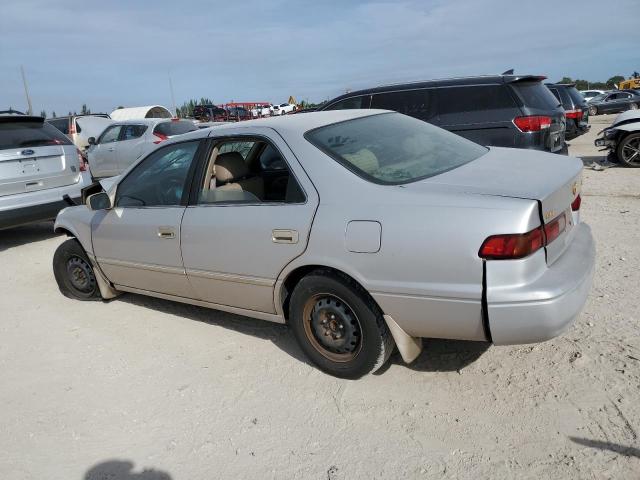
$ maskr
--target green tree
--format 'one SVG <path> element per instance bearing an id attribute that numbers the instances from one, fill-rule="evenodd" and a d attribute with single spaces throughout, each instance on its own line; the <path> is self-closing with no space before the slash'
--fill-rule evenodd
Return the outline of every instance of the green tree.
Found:
<path id="1" fill-rule="evenodd" d="M 47 117 L 46 111 L 44 110 L 43 109 L 40 113 L 40 116 L 46 119 Z"/>
<path id="2" fill-rule="evenodd" d="M 558 83 L 574 83 L 574 81 L 569 77 L 564 76 Z"/>
<path id="3" fill-rule="evenodd" d="M 608 88 L 613 88 L 617 86 L 617 85 L 625 79 L 623 76 L 619 75 L 615 75 L 607 80 L 606 84 Z"/>
<path id="4" fill-rule="evenodd" d="M 81 114 L 86 115 L 90 114 L 91 112 L 91 111 L 87 106 L 86 104 L 83 104 L 81 110 Z"/>

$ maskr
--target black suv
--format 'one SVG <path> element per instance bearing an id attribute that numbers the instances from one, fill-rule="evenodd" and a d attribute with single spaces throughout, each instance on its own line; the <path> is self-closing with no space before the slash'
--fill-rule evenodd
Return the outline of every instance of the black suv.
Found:
<path id="1" fill-rule="evenodd" d="M 557 84 L 547 83 L 545 84 L 561 104 L 565 111 L 566 125 L 566 139 L 569 140 L 577 137 L 587 132 L 590 127 L 588 124 L 588 107 L 587 102 L 583 96 L 579 93 L 574 84 Z"/>
<path id="2" fill-rule="evenodd" d="M 527 75 L 496 75 L 446 79 L 385 86 L 352 92 L 333 99 L 318 110 L 373 108 L 393 110 L 426 121 L 483 145 L 537 149 L 557 153 L 567 153 L 565 141 L 565 114 L 557 100 L 541 82 L 547 77 Z"/>
<path id="3" fill-rule="evenodd" d="M 227 121 L 228 117 L 228 114 L 226 110 L 220 107 L 213 105 L 199 105 L 194 107 L 193 113 L 193 117 L 199 120 L 206 121 Z"/>

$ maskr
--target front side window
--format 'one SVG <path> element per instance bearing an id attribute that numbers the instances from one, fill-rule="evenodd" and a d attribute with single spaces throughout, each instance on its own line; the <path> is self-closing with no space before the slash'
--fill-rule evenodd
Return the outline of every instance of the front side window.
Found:
<path id="1" fill-rule="evenodd" d="M 99 144 L 112 143 L 117 141 L 122 127 L 121 125 L 115 125 L 117 126 L 112 126 L 107 129 L 101 136 L 98 142 Z"/>
<path id="2" fill-rule="evenodd" d="M 136 207 L 175 206 L 180 205 L 189 171 L 201 141 L 192 141 L 170 145 L 155 151 L 138 164 L 122 181 L 117 187 L 116 200 L 116 207 Z"/>
<path id="3" fill-rule="evenodd" d="M 358 109 L 365 109 L 369 108 L 369 96 L 355 96 L 357 97 L 352 97 L 341 100 L 329 106 L 326 110 L 335 110 Z"/>
<path id="4" fill-rule="evenodd" d="M 359 118 L 317 128 L 306 133 L 305 138 L 318 148 L 361 177 L 374 183 L 395 185 L 408 183 L 440 174 L 458 167 L 474 160 L 486 153 L 488 149 L 454 134 L 417 119 L 395 113 L 388 113 Z"/>

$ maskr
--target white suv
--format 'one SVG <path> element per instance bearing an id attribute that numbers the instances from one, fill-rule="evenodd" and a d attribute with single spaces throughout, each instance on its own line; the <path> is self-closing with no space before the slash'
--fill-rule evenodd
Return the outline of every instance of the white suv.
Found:
<path id="1" fill-rule="evenodd" d="M 77 149 L 65 135 L 41 117 L 11 114 L 0 116 L 0 230 L 34 222 L 54 219 L 59 211 L 69 205 L 65 197 L 75 200 L 81 198 L 81 189 L 84 185 L 83 177 L 80 169 L 81 158 Z"/>
<path id="2" fill-rule="evenodd" d="M 287 103 L 283 103 L 278 106 L 278 111 L 275 113 L 278 114 L 283 115 L 292 112 L 296 110 L 296 105 Z"/>

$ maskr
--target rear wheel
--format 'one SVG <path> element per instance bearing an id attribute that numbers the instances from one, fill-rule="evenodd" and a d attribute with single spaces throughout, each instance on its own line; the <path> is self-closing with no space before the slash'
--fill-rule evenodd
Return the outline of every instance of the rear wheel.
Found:
<path id="1" fill-rule="evenodd" d="M 596 106 L 590 106 L 589 109 L 589 114 L 590 116 L 594 116 L 598 114 L 598 110 Z"/>
<path id="2" fill-rule="evenodd" d="M 54 254 L 53 263 L 54 275 L 59 288 L 62 294 L 70 298 L 81 300 L 99 300 L 101 297 L 94 270 L 84 250 L 80 244 L 76 239 L 69 239 L 60 245 Z"/>
<path id="3" fill-rule="evenodd" d="M 305 353 L 317 367 L 329 374 L 343 378 L 355 379 L 379 368 L 387 361 L 395 344 L 378 307 L 365 291 L 349 279 L 323 270 L 318 270 L 303 278 L 294 289 L 291 297 L 289 322 L 299 344 Z"/>
<path id="4" fill-rule="evenodd" d="M 640 133 L 632 133 L 623 138 L 618 144 L 616 151 L 617 157 L 619 161 L 623 166 L 636 168 L 640 167 Z"/>

